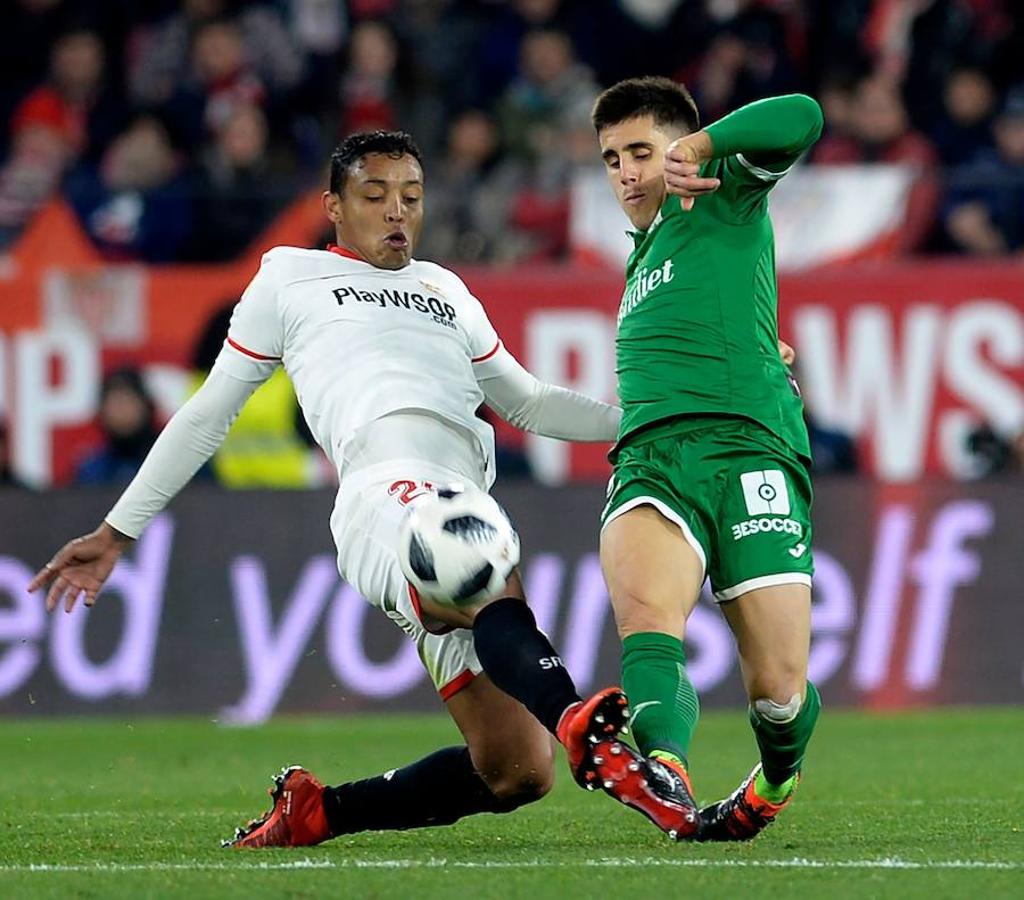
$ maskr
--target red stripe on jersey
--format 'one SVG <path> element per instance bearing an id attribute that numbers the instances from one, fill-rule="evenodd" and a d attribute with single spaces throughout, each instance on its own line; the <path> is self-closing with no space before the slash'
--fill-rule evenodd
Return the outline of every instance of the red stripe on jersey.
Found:
<path id="1" fill-rule="evenodd" d="M 417 591 L 411 583 L 407 583 L 408 594 L 415 613 L 421 624 L 428 633 L 436 635 L 445 635 L 455 630 L 453 626 L 432 619 L 430 622 L 424 621 L 421 599 Z"/>
<path id="2" fill-rule="evenodd" d="M 341 256 L 358 261 L 365 262 L 365 260 L 353 251 L 335 244 L 328 244 L 327 249 L 330 252 L 335 253 Z"/>
<path id="3" fill-rule="evenodd" d="M 439 688 L 438 692 L 442 700 L 446 701 L 470 684 L 474 680 L 475 676 L 473 672 L 467 669 L 462 672 L 451 681 Z"/>
<path id="4" fill-rule="evenodd" d="M 260 361 L 279 361 L 280 357 L 269 356 L 263 355 L 249 349 L 240 344 L 228 336 L 227 341 L 231 346 L 240 352 L 250 357 Z"/>
<path id="5" fill-rule="evenodd" d="M 480 363 L 492 357 L 497 353 L 501 346 L 500 338 L 493 348 L 489 352 L 482 356 L 471 359 L 472 363 Z"/>

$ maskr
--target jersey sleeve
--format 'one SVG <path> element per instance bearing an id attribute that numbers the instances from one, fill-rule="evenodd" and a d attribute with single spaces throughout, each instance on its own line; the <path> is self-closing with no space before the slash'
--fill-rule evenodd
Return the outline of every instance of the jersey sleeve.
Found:
<path id="1" fill-rule="evenodd" d="M 726 218 L 738 221 L 747 221 L 767 213 L 767 199 L 770 191 L 790 170 L 796 162 L 791 162 L 783 169 L 777 171 L 754 165 L 741 153 L 714 162 L 706 170 L 706 176 L 720 178 L 721 185 L 715 196 L 717 201 L 724 205 Z"/>
<path id="2" fill-rule="evenodd" d="M 275 260 L 272 252 L 264 255 L 259 269 L 233 310 L 224 347 L 218 359 L 218 365 L 234 377 L 249 381 L 266 379 L 281 361 L 284 349 L 283 328 L 277 301 L 279 260 Z"/>
<path id="3" fill-rule="evenodd" d="M 584 441 L 614 441 L 617 436 L 621 417 L 621 409 L 560 386 L 541 382 L 519 364 L 505 348 L 500 346 L 490 367 L 495 370 L 500 366 L 505 371 L 478 379 L 488 405 L 506 421 L 520 429 L 541 435 L 565 440 Z"/>
<path id="4" fill-rule="evenodd" d="M 501 352 L 503 345 L 479 300 L 467 291 L 470 302 L 468 306 L 470 313 L 467 328 L 474 374 L 478 382 L 504 374 L 510 365 L 510 355 Z"/>
<path id="5" fill-rule="evenodd" d="M 717 194 L 728 206 L 728 218 L 744 222 L 767 211 L 766 197 L 772 187 L 789 172 L 803 154 L 820 137 L 823 121 L 821 110 L 816 101 L 806 95 L 794 94 L 764 99 L 744 106 L 707 127 L 705 131 L 711 139 L 716 158 L 706 166 L 703 174 L 721 179 L 722 184 Z"/>

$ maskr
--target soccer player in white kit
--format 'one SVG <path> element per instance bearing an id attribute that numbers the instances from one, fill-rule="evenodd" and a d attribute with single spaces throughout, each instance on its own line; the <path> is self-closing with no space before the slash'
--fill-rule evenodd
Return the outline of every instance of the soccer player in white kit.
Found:
<path id="1" fill-rule="evenodd" d="M 660 802 L 646 785 L 642 758 L 614 739 L 627 722 L 626 698 L 618 688 L 608 688 L 583 702 L 550 642 L 537 627 L 515 572 L 500 599 L 467 611 L 421 600 L 402 576 L 396 553 L 397 533 L 406 503 L 437 486 L 467 481 L 487 491 L 495 479 L 493 429 L 474 414 L 483 401 L 516 427 L 565 440 L 614 441 L 618 429 L 619 408 L 535 379 L 504 348 L 480 304 L 454 272 L 411 256 L 422 225 L 424 183 L 419 152 L 409 136 L 397 131 L 350 136 L 332 155 L 330 190 L 323 194 L 325 213 L 335 227 L 337 244 L 325 251 L 280 247 L 269 250 L 233 313 L 225 344 L 206 382 L 170 421 L 132 482 L 95 532 L 68 543 L 36 576 L 29 589 L 48 586 L 46 608 L 71 610 L 81 595 L 90 607 L 121 553 L 217 449 L 250 394 L 283 362 L 314 437 L 337 468 L 340 485 L 331 522 L 341 576 L 401 627 L 412 640 L 466 742 L 384 775 L 327 789 L 303 768 L 291 767 L 277 776 L 273 808 L 226 843 L 241 847 L 311 845 L 344 833 L 446 824 L 476 812 L 505 812 L 545 795 L 553 779 L 552 733 L 565 746 L 573 774 L 585 787 L 601 786 L 619 800 Z"/>

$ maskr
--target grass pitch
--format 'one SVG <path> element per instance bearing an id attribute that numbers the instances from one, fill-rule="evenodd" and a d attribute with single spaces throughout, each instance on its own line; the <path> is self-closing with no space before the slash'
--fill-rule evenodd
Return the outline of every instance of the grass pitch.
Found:
<path id="1" fill-rule="evenodd" d="M 621 894 L 635 898 L 798 897 L 1024 898 L 1024 710 L 1005 708 L 875 716 L 825 710 L 797 800 L 772 828 L 750 845 L 673 845 L 640 817 L 601 794 L 589 795 L 574 787 L 560 758 L 558 786 L 546 800 L 510 815 L 475 817 L 448 828 L 341 838 L 321 847 L 292 851 L 224 851 L 217 844 L 247 818 L 265 809 L 268 776 L 285 763 L 302 762 L 330 783 L 370 775 L 456 741 L 455 729 L 443 716 L 370 716 L 328 720 L 281 720 L 259 729 L 226 729 L 198 720 L 8 721 L 0 725 L 0 898 L 70 897 L 204 897 L 557 898 Z M 754 744 L 741 711 L 705 715 L 693 751 L 693 776 L 702 802 L 731 791 L 754 761 Z"/>

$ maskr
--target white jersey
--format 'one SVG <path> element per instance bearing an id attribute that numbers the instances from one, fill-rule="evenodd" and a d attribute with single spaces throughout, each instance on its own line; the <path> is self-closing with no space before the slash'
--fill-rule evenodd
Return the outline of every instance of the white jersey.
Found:
<path id="1" fill-rule="evenodd" d="M 426 463 L 466 475 L 485 489 L 494 481 L 494 438 L 492 428 L 475 414 L 483 401 L 515 428 L 566 440 L 613 441 L 618 432 L 620 409 L 556 385 L 538 381 L 504 348 L 481 305 L 454 273 L 436 264 L 414 261 L 400 270 L 379 269 L 337 248 L 325 251 L 280 247 L 270 250 L 233 313 L 226 342 L 207 380 L 167 424 L 136 476 L 107 516 L 107 523 L 124 534 L 135 538 L 217 449 L 249 396 L 283 362 L 312 432 L 337 469 L 344 490 L 356 496 L 360 485 L 405 462 Z"/>
<path id="2" fill-rule="evenodd" d="M 218 364 L 243 379 L 255 360 L 272 365 L 283 362 L 313 435 L 342 475 L 350 441 L 356 440 L 368 425 L 398 411 L 423 411 L 453 424 L 477 442 L 484 466 L 493 479 L 494 429 L 475 414 L 485 398 L 477 379 L 502 374 L 491 369 L 509 356 L 497 354 L 502 345 L 483 308 L 456 274 L 436 264 L 414 260 L 400 270 L 379 269 L 336 248 L 328 251 L 276 247 L 264 255 L 260 269 L 237 305 L 230 323 L 225 354 Z"/>

